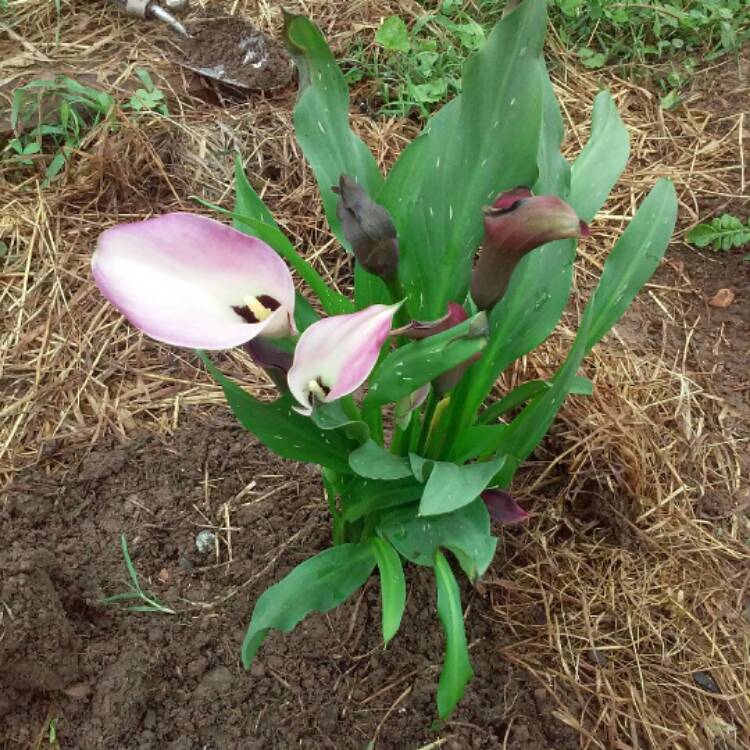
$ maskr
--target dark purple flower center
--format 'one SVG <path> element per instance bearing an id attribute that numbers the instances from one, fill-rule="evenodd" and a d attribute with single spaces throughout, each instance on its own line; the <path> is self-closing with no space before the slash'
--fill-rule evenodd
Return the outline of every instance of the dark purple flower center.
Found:
<path id="1" fill-rule="evenodd" d="M 247 305 L 233 305 L 232 308 L 234 312 L 242 318 L 245 322 L 253 324 L 261 322 L 255 314 L 250 309 Z M 280 302 L 268 295 L 260 295 L 255 299 L 265 308 L 272 312 L 280 307 Z"/>

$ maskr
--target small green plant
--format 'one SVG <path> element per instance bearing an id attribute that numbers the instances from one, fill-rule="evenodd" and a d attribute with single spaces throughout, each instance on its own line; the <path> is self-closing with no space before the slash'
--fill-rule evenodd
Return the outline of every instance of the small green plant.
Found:
<path id="1" fill-rule="evenodd" d="M 16 136 L 8 141 L 3 150 L 8 157 L 22 166 L 31 166 L 34 162 L 33 156 L 52 156 L 46 168 L 42 186 L 47 186 L 59 173 L 76 148 L 80 147 L 87 134 L 108 118 L 114 106 L 114 99 L 104 92 L 82 84 L 69 77 L 61 76 L 52 80 L 38 79 L 14 90 L 11 112 L 11 124 Z"/>
<path id="2" fill-rule="evenodd" d="M 126 568 L 129 574 L 131 582 L 129 586 L 129 591 L 117 594 L 101 599 L 102 604 L 111 604 L 125 601 L 140 600 L 143 604 L 136 604 L 126 607 L 127 610 L 139 612 L 158 612 L 166 614 L 175 614 L 174 610 L 161 603 L 155 595 L 142 589 L 138 576 L 129 553 L 125 535 L 121 534 L 120 540 Z"/>
<path id="3" fill-rule="evenodd" d="M 48 731 L 48 743 L 50 747 L 55 748 L 59 750 L 60 746 L 57 736 L 57 724 L 59 720 L 59 717 L 54 717 L 50 719 Z"/>
<path id="4" fill-rule="evenodd" d="M 169 116 L 169 112 L 166 102 L 164 93 L 155 85 L 149 73 L 144 69 L 137 69 L 136 74 L 144 86 L 136 90 L 129 100 L 122 108 L 137 112 L 156 112 L 165 116 Z"/>
<path id="5" fill-rule="evenodd" d="M 652 0 L 634 3 L 603 0 L 547 0 L 552 26 L 565 47 L 573 51 L 585 68 L 598 69 L 607 65 L 628 66 L 633 73 L 655 79 L 662 91 L 662 106 L 667 110 L 681 101 L 680 92 L 692 77 L 699 60 L 710 60 L 729 52 L 736 52 L 750 36 L 750 4 L 745 0 L 674 0 L 669 3 Z M 366 78 L 376 83 L 382 104 L 379 114 L 401 116 L 417 110 L 423 117 L 438 104 L 460 92 L 461 68 L 465 59 L 479 47 L 499 17 L 505 4 L 494 0 L 441 0 L 434 12 L 425 13 L 411 27 L 399 16 L 387 17 L 376 33 L 374 50 L 358 41 L 350 50 L 346 76 L 350 85 Z"/>
<path id="6" fill-rule="evenodd" d="M 716 251 L 727 251 L 750 244 L 750 220 L 745 223 L 736 216 L 726 213 L 718 217 L 713 218 L 710 222 L 697 225 L 687 233 L 686 240 L 691 244 L 701 248 L 709 246 Z M 750 254 L 744 258 L 749 261 Z"/>
<path id="7" fill-rule="evenodd" d="M 362 46 L 352 51 L 352 61 L 346 75 L 349 84 L 367 78 L 381 82 L 383 103 L 379 113 L 389 116 L 405 116 L 415 111 L 424 117 L 439 103 L 460 92 L 463 63 L 468 56 L 482 47 L 486 38 L 486 28 L 461 7 L 462 3 L 455 0 L 444 0 L 436 13 L 425 14 L 409 29 L 403 19 L 395 15 L 385 19 L 375 35 L 376 49 L 371 59 L 367 57 Z M 479 13 L 485 23 L 489 20 L 487 14 Z"/>

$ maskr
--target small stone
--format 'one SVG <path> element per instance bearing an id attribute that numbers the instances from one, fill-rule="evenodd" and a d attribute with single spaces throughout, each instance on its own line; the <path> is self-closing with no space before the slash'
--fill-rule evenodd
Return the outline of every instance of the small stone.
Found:
<path id="1" fill-rule="evenodd" d="M 208 529 L 204 529 L 197 534 L 195 544 L 197 551 L 201 554 L 209 554 L 215 547 L 215 540 L 216 538 L 214 532 Z"/>
<path id="2" fill-rule="evenodd" d="M 714 307 L 722 309 L 730 306 L 734 302 L 735 296 L 734 292 L 731 289 L 723 288 L 718 290 L 712 298 L 708 300 L 708 304 Z"/>
<path id="3" fill-rule="evenodd" d="M 717 684 L 711 675 L 704 671 L 695 671 L 692 675 L 695 683 L 702 689 L 712 693 L 719 694 L 721 691 Z"/>

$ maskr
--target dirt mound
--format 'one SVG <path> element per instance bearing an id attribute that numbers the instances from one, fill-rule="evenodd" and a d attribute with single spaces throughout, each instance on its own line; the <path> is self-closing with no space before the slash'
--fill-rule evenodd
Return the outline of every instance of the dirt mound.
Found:
<path id="1" fill-rule="evenodd" d="M 107 748 L 169 749 L 204 748 L 363 748 L 377 736 L 379 747 L 411 750 L 441 738 L 447 748 L 498 748 L 506 738 L 517 750 L 561 750 L 578 747 L 574 733 L 555 719 L 545 690 L 504 662 L 498 651 L 511 635 L 492 622 L 490 602 L 473 590 L 464 590 L 476 677 L 453 721 L 437 733 L 430 730 L 442 649 L 431 576 L 413 568 L 404 629 L 385 652 L 379 638 L 379 591 L 373 580 L 357 598 L 329 616 L 312 616 L 290 636 L 271 634 L 249 674 L 239 665 L 239 645 L 257 595 L 302 559 L 329 544 L 329 531 L 318 478 L 309 467 L 278 462 L 230 422 L 194 422 L 184 426 L 169 444 L 152 437 L 122 445 L 111 442 L 93 451 L 66 482 L 58 483 L 41 470 L 21 476 L 0 519 L 8 545 L 1 554 L 3 616 L 0 646 L 0 737 L 12 747 L 32 747 L 54 719 L 59 743 L 65 750 Z M 126 574 L 117 538 L 124 532 L 143 585 L 178 614 L 133 613 L 99 603 L 102 597 L 126 590 Z M 203 556 L 196 550 L 196 535 L 204 528 L 215 534 L 215 548 Z"/>

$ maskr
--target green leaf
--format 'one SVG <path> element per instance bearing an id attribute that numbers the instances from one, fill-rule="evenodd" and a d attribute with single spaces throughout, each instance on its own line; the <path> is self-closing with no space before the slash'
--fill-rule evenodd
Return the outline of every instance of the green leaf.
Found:
<path id="1" fill-rule="evenodd" d="M 254 237 L 254 226 L 244 222 L 239 216 L 245 217 L 261 222 L 277 230 L 281 231 L 272 214 L 248 180 L 240 155 L 236 153 L 235 160 L 235 213 L 240 215 L 233 220 L 234 227 Z"/>
<path id="2" fill-rule="evenodd" d="M 372 546 L 368 543 L 340 545 L 326 550 L 296 567 L 286 577 L 263 593 L 257 602 L 242 644 L 242 660 L 245 668 L 249 669 L 257 652 L 270 629 L 276 629 L 288 633 L 310 612 L 326 612 L 341 604 L 368 580 L 376 562 Z"/>
<path id="3" fill-rule="evenodd" d="M 546 24 L 546 0 L 528 0 L 495 26 L 483 50 L 469 59 L 464 67 L 462 94 L 440 110 L 429 122 L 422 142 L 405 150 L 402 159 L 417 161 L 412 149 L 419 149 L 419 163 L 414 170 L 415 189 L 419 186 L 420 194 L 409 215 L 398 211 L 396 192 L 390 194 L 386 206 L 391 212 L 398 229 L 402 255 L 398 274 L 409 297 L 409 311 L 413 318 L 430 319 L 442 315 L 449 300 L 464 300 L 471 271 L 471 260 L 483 234 L 482 206 L 506 189 L 534 183 L 536 176 L 536 158 L 539 139 L 542 86 L 539 63 Z"/>
<path id="4" fill-rule="evenodd" d="M 243 427 L 257 437 L 259 441 L 279 456 L 296 461 L 316 463 L 343 474 L 350 473 L 347 458 L 355 444 L 339 433 L 320 429 L 311 420 L 294 411 L 295 400 L 287 394 L 272 402 L 260 402 L 220 372 L 204 351 L 198 351 L 199 355 L 212 376 L 222 387 L 229 406 Z"/>
<path id="5" fill-rule="evenodd" d="M 315 425 L 326 431 L 342 429 L 345 435 L 360 445 L 369 439 L 369 427 L 356 416 L 351 416 L 344 411 L 342 399 L 328 403 L 317 403 L 310 417 Z"/>
<path id="6" fill-rule="evenodd" d="M 640 289 L 649 279 L 662 259 L 675 227 L 677 212 L 677 200 L 673 184 L 663 177 L 656 184 L 644 201 L 608 256 L 594 297 L 589 304 L 591 308 L 591 321 L 586 347 L 587 351 L 594 346 L 625 312 Z"/>
<path id="7" fill-rule="evenodd" d="M 347 523 L 351 523 L 374 512 L 382 511 L 416 501 L 422 496 L 423 484 L 418 481 L 414 477 L 410 476 L 402 479 L 391 481 L 366 479 L 361 477 L 355 477 L 345 486 L 343 504 L 343 518 Z"/>
<path id="8" fill-rule="evenodd" d="M 469 656 L 463 617 L 459 588 L 449 564 L 441 552 L 437 549 L 434 556 L 434 573 L 436 582 L 438 615 L 443 625 L 446 644 L 444 664 L 439 680 L 437 699 L 438 712 L 441 719 L 447 719 L 463 696 L 466 686 L 474 675 Z"/>
<path id="9" fill-rule="evenodd" d="M 285 14 L 284 39 L 299 71 L 300 87 L 298 99 L 294 109 L 294 118 L 296 137 L 317 179 L 330 226 L 343 245 L 348 248 L 336 213 L 337 197 L 332 190 L 343 173 L 356 179 L 369 195 L 377 195 L 383 180 L 374 158 L 365 144 L 349 127 L 349 97 L 346 82 L 332 54 L 318 28 L 306 17 Z"/>
<path id="10" fill-rule="evenodd" d="M 556 415 L 576 380 L 576 374 L 588 349 L 588 336 L 593 315 L 597 291 L 589 304 L 581 322 L 577 336 L 564 363 L 555 376 L 550 387 L 529 402 L 522 412 L 508 425 L 498 425 L 498 439 L 488 448 L 500 454 L 513 456 L 516 460 L 507 462 L 491 483 L 507 487 L 517 467 L 534 449 L 546 434 Z"/>
<path id="11" fill-rule="evenodd" d="M 349 464 L 352 470 L 358 475 L 365 478 L 384 480 L 395 480 L 405 478 L 413 475 L 408 461 L 405 457 L 394 455 L 371 439 L 349 454 Z"/>
<path id="12" fill-rule="evenodd" d="M 240 158 L 237 156 L 235 162 L 235 211 L 231 213 L 234 227 L 248 235 L 256 237 L 272 247 L 283 259 L 287 261 L 317 296 L 326 312 L 333 315 L 353 311 L 353 306 L 347 298 L 330 288 L 312 265 L 299 254 L 286 236 L 281 230 L 270 212 L 257 194 L 247 178 Z M 302 323 L 310 323 L 310 312 L 301 301 Z M 221 212 L 227 212 L 216 205 L 206 204 Z M 304 300 L 298 293 L 297 301 Z M 302 331 L 307 326 L 298 326 Z M 198 200 L 205 205 L 205 201 Z"/>
<path id="13" fill-rule="evenodd" d="M 397 401 L 481 351 L 487 343 L 487 339 L 482 335 L 486 318 L 485 313 L 480 313 L 460 324 L 443 332 L 418 341 L 411 342 L 389 353 L 371 376 L 369 389 L 364 401 L 368 404 L 384 404 Z"/>
<path id="14" fill-rule="evenodd" d="M 613 99 L 608 91 L 601 91 L 594 100 L 590 137 L 584 148 L 572 166 L 571 173 L 571 188 L 569 202 L 584 222 L 592 221 L 605 202 L 624 169 L 629 157 L 629 135 L 620 117 Z"/>
<path id="15" fill-rule="evenodd" d="M 574 240 L 561 240 L 543 246 L 526 255 L 514 272 L 507 292 L 490 315 L 490 341 L 480 361 L 474 364 L 455 393 L 456 402 L 460 404 L 452 420 L 453 431 L 460 432 L 473 422 L 475 413 L 498 377 L 511 363 L 537 346 L 550 334 L 559 320 L 569 295 L 576 244 Z M 551 85 L 545 73 L 545 110 L 540 151 L 540 174 L 535 189 L 538 193 L 555 193 L 566 199 L 569 179 L 571 183 L 571 200 L 576 200 L 585 217 L 597 212 L 606 198 L 604 191 L 616 180 L 627 152 L 627 138 L 608 95 L 599 95 L 596 100 L 590 140 L 577 162 L 575 177 L 558 152 L 563 134 L 562 122 Z M 602 154 L 602 148 L 608 144 L 612 147 L 614 158 L 608 162 Z M 597 193 L 589 198 L 583 195 L 584 185 L 589 185 Z M 601 177 L 590 176 L 597 169 L 601 170 Z M 605 163 L 597 165 L 593 157 L 603 159 Z M 573 178 L 577 187 L 572 187 Z"/>
<path id="16" fill-rule="evenodd" d="M 383 181 L 375 159 L 365 144 L 349 127 L 349 94 L 345 79 L 318 28 L 306 17 L 285 14 L 284 33 L 285 41 L 299 71 L 299 94 L 294 110 L 294 120 L 296 137 L 314 173 L 319 186 L 326 215 L 332 231 L 346 249 L 351 252 L 351 248 L 345 238 L 336 211 L 338 197 L 332 190 L 342 174 L 355 178 L 371 197 L 378 194 Z M 383 282 L 376 277 L 355 267 L 355 295 L 358 310 L 373 303 L 390 303 L 391 299 Z"/>
<path id="17" fill-rule="evenodd" d="M 490 406 L 478 417 L 477 424 L 493 424 L 502 415 L 516 408 L 528 400 L 543 392 L 552 385 L 552 381 L 534 380 L 519 385 L 504 397 Z M 577 395 L 591 395 L 593 391 L 593 383 L 584 376 L 575 376 L 570 393 Z"/>
<path id="18" fill-rule="evenodd" d="M 441 547 L 448 549 L 455 555 L 462 569 L 470 580 L 474 580 L 485 572 L 491 562 L 495 552 L 497 539 L 490 534 L 490 518 L 484 502 L 479 498 L 470 504 L 452 513 L 439 516 L 420 517 L 416 506 L 396 508 L 384 514 L 377 527 L 379 534 L 384 537 L 408 560 L 422 566 L 433 566 L 434 552 Z"/>
<path id="19" fill-rule="evenodd" d="M 373 537 L 369 541 L 379 569 L 381 583 L 382 623 L 383 638 L 386 646 L 398 631 L 405 608 L 406 596 L 405 580 L 401 560 L 394 548 L 386 541 L 378 537 Z"/>
<path id="20" fill-rule="evenodd" d="M 462 465 L 436 460 L 424 489 L 419 508 L 419 516 L 424 517 L 449 513 L 473 502 L 489 484 L 494 476 L 502 467 L 505 462 L 505 455 L 486 462 Z"/>
<path id="21" fill-rule="evenodd" d="M 410 49 L 409 34 L 404 20 L 398 16 L 393 15 L 385 19 L 376 33 L 374 41 L 385 49 L 392 51 L 408 52 Z"/>
<path id="22" fill-rule="evenodd" d="M 716 217 L 708 223 L 699 224 L 690 230 L 686 236 L 687 242 L 701 248 L 711 245 L 714 250 L 728 250 L 734 247 L 742 247 L 750 242 L 750 225 L 745 226 L 740 219 L 730 214 L 724 214 L 720 217 Z"/>

